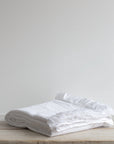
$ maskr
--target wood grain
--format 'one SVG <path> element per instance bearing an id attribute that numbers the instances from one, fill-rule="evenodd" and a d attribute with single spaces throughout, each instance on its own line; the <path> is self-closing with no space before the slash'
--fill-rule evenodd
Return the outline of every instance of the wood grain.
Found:
<path id="1" fill-rule="evenodd" d="M 0 144 L 114 144 L 114 127 L 110 128 L 98 128 L 84 131 L 73 133 L 63 135 L 54 137 L 47 137 L 31 131 L 27 129 L 24 129 L 13 127 L 9 125 L 3 120 L 1 121 L 0 122 Z"/>

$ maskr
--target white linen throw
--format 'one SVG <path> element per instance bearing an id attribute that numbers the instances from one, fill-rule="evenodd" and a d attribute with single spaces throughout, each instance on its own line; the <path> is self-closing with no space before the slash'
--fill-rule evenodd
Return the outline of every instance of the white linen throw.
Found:
<path id="1" fill-rule="evenodd" d="M 17 109 L 13 110 L 10 111 L 6 114 L 5 119 L 9 125 L 11 125 L 17 127 L 25 128 L 26 127 L 33 131 L 49 136 L 54 136 L 68 133 L 80 131 L 88 129 L 93 128 L 104 126 L 105 127 L 114 125 L 113 124 L 112 115 L 114 114 L 113 109 L 108 106 L 92 100 L 86 99 L 88 98 L 74 97 L 70 96 L 66 93 L 59 93 L 55 98 L 54 100 L 40 104 L 22 108 Z"/>

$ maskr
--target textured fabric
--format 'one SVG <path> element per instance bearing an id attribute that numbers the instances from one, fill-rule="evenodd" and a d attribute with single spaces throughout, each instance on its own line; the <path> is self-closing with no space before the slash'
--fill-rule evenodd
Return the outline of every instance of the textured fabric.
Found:
<path id="1" fill-rule="evenodd" d="M 26 127 L 36 132 L 49 136 L 54 136 L 62 134 L 84 130 L 103 126 L 112 126 L 113 124 L 112 116 L 113 114 L 113 110 L 108 106 L 86 98 L 76 97 L 69 96 L 69 95 L 65 93 L 61 93 L 56 96 L 54 100 L 44 103 L 27 107 L 12 110 L 6 114 L 5 119 L 7 123 L 13 126 L 20 127 Z"/>

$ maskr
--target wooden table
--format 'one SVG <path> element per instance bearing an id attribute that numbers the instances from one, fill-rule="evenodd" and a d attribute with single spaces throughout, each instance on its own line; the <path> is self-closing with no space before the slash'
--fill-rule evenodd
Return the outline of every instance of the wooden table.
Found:
<path id="1" fill-rule="evenodd" d="M 31 131 L 27 129 L 16 128 L 8 125 L 3 119 L 1 120 L 0 121 L 0 144 L 114 144 L 114 127 L 110 128 L 99 128 L 83 131 L 69 134 L 53 137 L 47 137 Z"/>

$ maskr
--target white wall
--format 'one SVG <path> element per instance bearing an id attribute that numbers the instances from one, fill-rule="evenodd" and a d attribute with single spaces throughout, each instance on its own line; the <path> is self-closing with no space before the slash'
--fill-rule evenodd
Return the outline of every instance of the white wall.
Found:
<path id="1" fill-rule="evenodd" d="M 35 104 L 50 100 L 55 96 L 57 92 L 62 91 L 68 92 L 76 96 L 85 96 L 108 104 L 113 107 L 114 99 L 114 0 L 0 0 L 0 112 L 6 112 L 11 109 Z"/>

